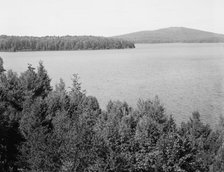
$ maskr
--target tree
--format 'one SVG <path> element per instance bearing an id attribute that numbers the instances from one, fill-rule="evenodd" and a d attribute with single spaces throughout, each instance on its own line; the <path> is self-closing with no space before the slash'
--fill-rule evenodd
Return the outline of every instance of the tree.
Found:
<path id="1" fill-rule="evenodd" d="M 19 150 L 18 148 L 23 139 L 19 131 L 19 121 L 18 121 L 20 114 L 22 105 L 21 102 L 22 90 L 21 92 L 19 84 L 20 86 L 19 80 L 16 74 L 11 71 L 8 71 L 6 75 L 5 73 L 0 73 L 0 170 L 4 172 L 10 171 L 15 172 L 18 170 L 18 165 L 19 167 L 18 160 Z M 4 69 L 2 65 L 1 67 L 3 69 Z M 0 58 L 0 62 L 2 62 L 1 60 Z"/>
<path id="2" fill-rule="evenodd" d="M 3 35 L 1 36 L 0 37 L 0 51 L 25 51 L 29 50 L 30 51 L 57 50 L 75 50 L 96 49 L 105 49 L 126 48 L 135 48 L 134 43 L 131 42 L 126 40 L 121 40 L 117 38 L 93 37 L 95 36 L 66 36 L 58 37 L 54 36 L 38 37 L 29 37 L 7 36 Z"/>
<path id="3" fill-rule="evenodd" d="M 0 74 L 6 70 L 3 68 L 3 60 L 0 56 Z"/>
<path id="4" fill-rule="evenodd" d="M 223 147 L 224 139 L 224 121 L 221 117 L 220 124 L 217 130 L 212 129 L 209 125 L 204 124 L 201 120 L 199 112 L 194 112 L 189 120 L 178 126 L 173 117 L 167 115 L 157 96 L 154 100 L 140 100 L 137 104 L 137 108 L 130 107 L 126 102 L 114 101 L 109 101 L 106 110 L 101 110 L 96 97 L 88 96 L 82 88 L 77 73 L 72 77 L 72 86 L 67 90 L 62 78 L 53 91 L 53 89 L 50 84 L 50 79 L 42 63 L 41 62 L 36 70 L 30 64 L 26 71 L 20 75 L 10 70 L 9 71 L 0 73 L 0 171 L 6 172 L 31 171 L 59 172 L 84 171 L 114 172 L 119 171 L 126 172 L 130 171 L 135 172 L 139 171 L 144 172 L 150 171 L 155 172 L 196 172 L 201 171 L 205 172 L 214 171 L 221 172 L 224 168 L 224 151 Z"/>

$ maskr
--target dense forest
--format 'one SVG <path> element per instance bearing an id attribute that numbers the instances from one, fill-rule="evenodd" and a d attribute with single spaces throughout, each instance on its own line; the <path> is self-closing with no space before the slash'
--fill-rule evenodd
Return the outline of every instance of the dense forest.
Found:
<path id="1" fill-rule="evenodd" d="M 65 84 L 62 79 L 53 89 L 49 75 L 41 62 L 36 69 L 29 64 L 28 69 L 19 75 L 11 70 L 5 71 L 2 59 L 0 59 L 0 172 L 7 172 L 27 171 L 36 172 L 130 172 L 224 172 L 224 120 L 220 117 L 220 123 L 217 129 L 212 129 L 208 124 L 204 124 L 200 119 L 200 113 L 194 112 L 189 120 L 177 125 L 173 117 L 167 114 L 157 98 L 138 101 L 136 108 L 130 107 L 126 102 L 114 101 L 109 101 L 105 110 L 101 109 L 96 98 L 88 95 L 82 90 L 78 75 L 74 75 L 72 81 L 72 86 L 67 90 Z"/>
<path id="2" fill-rule="evenodd" d="M 87 50 L 92 49 L 90 50 L 107 49 L 116 49 L 133 48 L 135 47 L 134 43 L 122 39 L 114 38 L 97 37 L 93 36 L 64 36 L 60 37 L 54 36 L 39 37 L 17 36 L 11 36 L 1 35 L 0 38 L 0 51 L 36 51 L 57 50 Z"/>

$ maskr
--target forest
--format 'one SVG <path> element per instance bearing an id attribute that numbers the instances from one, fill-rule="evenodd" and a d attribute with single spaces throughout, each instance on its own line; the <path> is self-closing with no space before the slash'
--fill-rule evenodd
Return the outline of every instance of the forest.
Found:
<path id="1" fill-rule="evenodd" d="M 93 36 L 60 36 L 62 37 L 56 36 L 35 37 L 23 36 L 12 36 L 0 35 L 0 51 L 8 51 L 12 52 L 19 51 L 43 51 L 64 50 L 88 50 L 109 49 L 118 49 L 131 48 L 135 48 L 135 47 L 134 43 L 122 39 L 114 38 L 99 37 Z"/>
<path id="2" fill-rule="evenodd" d="M 126 102 L 116 101 L 109 101 L 105 110 L 101 109 L 97 100 L 94 96 L 90 96 L 82 89 L 78 74 L 73 74 L 72 84 L 68 90 L 62 78 L 55 87 L 51 86 L 51 80 L 42 62 L 35 68 L 29 64 L 27 70 L 20 74 L 15 73 L 11 70 L 6 71 L 3 64 L 3 60 L 0 58 L 0 172 L 16 172 L 20 171 L 29 172 L 142 172 L 224 172 L 224 119 L 220 116 L 220 123 L 215 129 L 206 124 L 201 121 L 199 112 L 193 112 L 188 121 L 184 121 L 180 124 L 177 124 L 172 116 L 166 113 L 165 109 L 161 104 L 158 97 L 144 100 L 140 99 L 137 103 L 136 107 L 130 107 Z"/>

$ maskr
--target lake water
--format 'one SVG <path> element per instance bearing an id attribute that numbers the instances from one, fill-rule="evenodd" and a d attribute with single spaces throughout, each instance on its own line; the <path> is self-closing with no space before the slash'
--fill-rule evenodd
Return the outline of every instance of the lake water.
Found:
<path id="1" fill-rule="evenodd" d="M 42 60 L 52 80 L 52 85 L 59 81 L 59 78 L 63 78 L 68 87 L 71 83 L 71 78 L 73 73 L 78 73 L 81 79 L 83 89 L 86 89 L 88 95 L 94 95 L 98 100 L 103 110 L 110 99 L 115 100 L 127 101 L 130 105 L 135 106 L 138 99 L 141 98 L 145 99 L 149 98 L 153 99 L 155 95 L 158 95 L 167 112 L 173 115 L 178 123 L 187 120 L 193 111 L 199 111 L 204 121 L 213 125 L 217 123 L 220 115 L 224 114 L 224 44 L 137 44 L 135 49 L 115 50 L 99 50 L 77 51 L 58 51 L 36 52 L 16 52 L 14 53 L 0 52 L 0 56 L 4 59 L 4 65 L 6 69 L 12 69 L 17 72 L 22 72 L 26 70 L 28 62 L 36 67 L 41 59 Z"/>

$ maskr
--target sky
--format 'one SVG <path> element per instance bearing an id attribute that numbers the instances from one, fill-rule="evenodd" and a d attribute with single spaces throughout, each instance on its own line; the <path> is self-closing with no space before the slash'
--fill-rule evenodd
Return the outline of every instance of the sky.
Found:
<path id="1" fill-rule="evenodd" d="M 169 27 L 185 27 L 220 33 L 224 33 L 224 0 L 0 0 L 0 34 L 11 35 L 43 36 L 50 35 L 60 36 L 65 35 L 84 35 L 107 36 L 112 36 L 144 30 L 152 30 Z"/>

